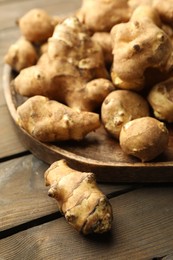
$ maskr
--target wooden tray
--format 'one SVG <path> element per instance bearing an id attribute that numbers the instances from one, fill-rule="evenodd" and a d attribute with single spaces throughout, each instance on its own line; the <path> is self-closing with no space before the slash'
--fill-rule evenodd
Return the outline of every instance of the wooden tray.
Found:
<path id="1" fill-rule="evenodd" d="M 24 100 L 24 98 L 17 94 L 14 90 L 11 81 L 14 75 L 9 65 L 5 65 L 3 75 L 3 85 L 5 98 L 8 108 L 16 126 L 17 131 L 25 146 L 37 157 L 47 163 L 50 164 L 57 160 L 64 158 L 66 159 L 71 167 L 84 171 L 91 171 L 95 173 L 98 181 L 107 182 L 128 182 L 132 183 L 141 182 L 173 182 L 173 127 L 169 126 L 170 136 L 169 144 L 167 150 L 154 161 L 146 163 L 141 163 L 136 159 L 123 153 L 119 145 L 115 140 L 108 136 L 104 129 L 101 128 L 96 131 L 89 134 L 83 141 L 77 142 L 74 141 L 62 142 L 51 144 L 40 142 L 27 133 L 27 132 L 19 127 L 16 122 L 16 109 Z"/>

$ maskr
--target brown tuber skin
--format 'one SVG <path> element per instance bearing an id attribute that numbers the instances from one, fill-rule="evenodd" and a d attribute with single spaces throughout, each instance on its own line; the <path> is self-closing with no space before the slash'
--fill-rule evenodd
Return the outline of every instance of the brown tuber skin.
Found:
<path id="1" fill-rule="evenodd" d="M 160 28 L 159 29 L 160 22 L 158 14 L 155 10 L 148 6 L 138 6 L 133 13 L 129 22 L 116 25 L 112 28 L 111 32 L 113 43 L 113 49 L 114 59 L 111 74 L 113 83 L 118 87 L 124 89 L 138 90 L 142 89 L 145 85 L 146 81 L 146 70 L 149 74 L 149 70 L 154 69 L 158 69 L 158 74 L 163 73 L 169 73 L 172 67 L 172 59 L 171 55 L 172 51 L 172 44 L 170 39 L 168 35 Z"/>
<path id="2" fill-rule="evenodd" d="M 102 104 L 101 109 L 101 118 L 104 126 L 106 130 L 111 136 L 117 138 L 115 139 L 119 139 L 120 132 L 123 125 L 129 121 L 133 120 L 134 119 L 146 116 L 149 116 L 149 106 L 146 100 L 140 95 L 134 92 L 127 90 L 116 90 L 112 92 L 107 96 Z"/>
<path id="3" fill-rule="evenodd" d="M 153 6 L 158 12 L 161 18 L 161 20 L 169 24 L 173 27 L 173 5 L 172 1 L 168 0 L 153 0 Z"/>
<path id="4" fill-rule="evenodd" d="M 66 57 L 67 61 L 75 66 L 79 70 L 81 75 L 84 79 L 87 82 L 95 78 L 99 78 L 100 77 L 104 78 L 108 78 L 108 73 L 105 66 L 103 53 L 101 46 L 97 42 L 93 41 L 85 27 L 76 17 L 70 17 L 65 19 L 61 24 L 56 25 L 53 35 L 49 38 L 48 43 L 48 55 L 51 60 L 58 58 Z"/>
<path id="5" fill-rule="evenodd" d="M 159 83 L 152 87 L 152 88 L 149 93 L 148 98 L 148 100 L 153 110 L 155 117 L 161 120 L 168 121 L 166 122 L 172 123 L 173 121 L 173 77 L 172 77 L 167 80 Z"/>
<path id="6" fill-rule="evenodd" d="M 28 41 L 24 38 L 22 37 L 10 46 L 7 53 L 4 58 L 5 63 L 9 64 L 13 70 L 19 72 L 23 69 L 31 66 L 36 64 L 38 57 L 37 53 L 33 45 Z"/>
<path id="7" fill-rule="evenodd" d="M 124 125 L 120 133 L 120 145 L 122 149 L 126 154 L 131 155 L 132 155 L 138 158 L 143 162 L 150 161 L 154 159 L 163 152 L 164 152 L 167 147 L 169 138 L 169 134 L 165 124 L 156 119 L 151 117 L 143 117 L 141 118 L 135 119 L 125 124 Z"/>
<path id="8" fill-rule="evenodd" d="M 77 11 L 77 16 L 81 22 L 83 22 L 91 32 L 109 32 L 114 25 L 123 22 L 128 21 L 129 17 L 129 10 L 127 2 L 129 2 L 126 0 L 83 0 L 82 5 L 78 12 Z"/>
<path id="9" fill-rule="evenodd" d="M 45 41 L 52 35 L 54 28 L 54 20 L 52 20 L 52 19 L 45 10 L 39 9 L 32 9 L 29 11 L 23 16 L 19 19 L 18 24 L 22 34 L 28 41 L 35 43 L 40 43 Z"/>
<path id="10" fill-rule="evenodd" d="M 31 135 L 35 138 L 43 142 L 49 142 L 71 140 L 81 140 L 90 132 L 100 127 L 99 115 L 95 113 L 87 112 L 80 112 L 70 108 L 60 103 L 42 96 L 35 96 L 30 98 L 17 108 L 18 120 L 18 124 L 24 129 Z"/>
<path id="11" fill-rule="evenodd" d="M 95 79 L 88 82 L 88 83 L 84 81 L 76 67 L 74 66 L 65 59 L 61 58 L 58 58 L 52 61 L 48 60 L 46 53 L 42 58 L 38 65 L 30 67 L 21 71 L 19 75 L 15 78 L 13 83 L 15 88 L 16 92 L 24 96 L 30 97 L 36 95 L 42 95 L 52 99 L 56 100 L 65 104 L 72 108 L 83 111 L 95 111 L 101 104 L 105 98 L 114 88 L 112 82 L 106 79 L 102 78 Z"/>
<path id="12" fill-rule="evenodd" d="M 101 48 L 102 48 L 105 62 L 106 65 L 111 65 L 113 60 L 112 49 L 112 42 L 110 33 L 106 32 L 95 32 L 92 36 L 92 40 L 93 40 L 100 44 Z"/>
<path id="13" fill-rule="evenodd" d="M 97 186 L 94 174 L 89 172 L 83 172 L 77 171 L 73 169 L 68 166 L 65 160 L 60 160 L 53 163 L 48 169 L 45 173 L 45 181 L 47 186 L 51 186 L 47 194 L 57 200 L 59 209 L 64 216 L 68 223 L 74 227 L 78 231 L 86 235 L 92 233 L 104 233 L 110 230 L 111 228 L 113 217 L 111 205 L 105 195 L 101 192 Z"/>
<path id="14" fill-rule="evenodd" d="M 93 40 L 91 38 L 84 25 L 80 23 L 76 17 L 69 17 L 60 24 L 57 25 L 51 38 L 49 38 L 47 50 L 40 58 L 35 66 L 30 67 L 21 71 L 19 75 L 15 78 L 14 83 L 15 90 L 21 95 L 29 97 L 36 95 L 42 95 L 63 103 L 73 108 L 84 111 L 93 111 L 99 107 L 105 98 L 114 88 L 113 84 L 108 79 L 108 73 L 106 69 L 101 46 Z"/>

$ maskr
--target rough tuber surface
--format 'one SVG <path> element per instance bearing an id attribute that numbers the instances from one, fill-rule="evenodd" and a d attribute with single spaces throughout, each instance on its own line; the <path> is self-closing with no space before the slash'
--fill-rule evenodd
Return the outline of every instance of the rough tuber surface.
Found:
<path id="1" fill-rule="evenodd" d="M 91 38 L 84 25 L 80 23 L 76 17 L 69 17 L 55 27 L 54 33 L 49 39 L 47 49 L 41 56 L 36 65 L 22 70 L 16 78 L 15 77 L 14 84 L 15 90 L 21 95 L 29 97 L 36 95 L 42 95 L 63 103 L 73 108 L 84 111 L 93 111 L 99 107 L 104 99 L 114 88 L 112 83 L 108 79 L 108 73 L 105 64 L 101 46 Z"/>
<path id="2" fill-rule="evenodd" d="M 68 140 L 80 140 L 84 138 L 88 133 L 95 130 L 100 126 L 99 115 L 95 113 L 87 112 L 80 112 L 70 108 L 58 102 L 47 98 L 42 96 L 35 96 L 30 98 L 17 108 L 18 120 L 18 124 L 29 133 L 34 137 L 39 140 L 45 142 L 61 141 Z"/>
<path id="3" fill-rule="evenodd" d="M 149 106 L 146 100 L 140 95 L 136 93 L 129 90 L 116 90 L 107 95 L 107 96 L 102 104 L 101 109 L 101 118 L 104 126 L 106 130 L 109 134 L 117 139 L 119 139 L 120 132 L 123 125 L 129 121 L 133 120 L 134 119 L 146 116 L 149 116 L 150 112 L 149 111 Z"/>
<path id="4" fill-rule="evenodd" d="M 112 49 L 112 41 L 111 36 L 109 32 L 95 32 L 92 36 L 92 40 L 93 40 L 100 44 L 101 47 L 103 52 L 105 63 L 105 64 L 109 66 L 110 65 L 111 65 L 113 60 Z"/>
<path id="5" fill-rule="evenodd" d="M 75 17 L 69 17 L 55 27 L 53 34 L 48 40 L 48 55 L 51 60 L 60 57 L 66 57 L 67 62 L 73 64 L 80 72 L 80 73 L 87 83 L 91 79 L 102 77 L 103 78 L 108 78 L 108 73 L 105 67 L 104 59 L 102 49 L 100 45 L 96 42 L 92 40 L 88 31 L 84 25 Z"/>
<path id="6" fill-rule="evenodd" d="M 51 186 L 47 194 L 57 200 L 59 209 L 65 217 L 68 223 L 74 227 L 78 231 L 84 234 L 95 233 L 103 233 L 109 231 L 111 228 L 113 217 L 111 205 L 106 197 L 98 187 L 96 183 L 94 174 L 90 172 L 83 172 L 77 171 L 73 169 L 68 166 L 65 160 L 61 160 L 53 163 L 48 169 L 45 173 L 45 181 L 47 186 Z"/>
<path id="7" fill-rule="evenodd" d="M 78 12 L 77 11 L 77 16 L 81 22 L 83 22 L 87 27 L 87 28 L 93 32 L 107 32 L 111 30 L 112 26 L 121 22 L 123 22 L 128 21 L 129 17 L 129 10 L 127 2 L 129 2 L 126 0 L 83 0 L 82 5 Z"/>
<path id="8" fill-rule="evenodd" d="M 171 123 L 173 122 L 173 77 L 172 77 L 167 80 L 159 83 L 152 87 L 152 88 L 149 93 L 148 98 L 148 100 L 153 110 L 155 117 L 161 120 Z"/>
<path id="9" fill-rule="evenodd" d="M 172 66 L 172 44 L 170 39 L 168 35 L 159 27 L 160 21 L 158 14 L 155 9 L 148 6 L 138 6 L 133 13 L 128 23 L 123 23 L 116 25 L 112 28 L 111 33 L 113 41 L 113 51 L 114 57 L 112 70 L 111 74 L 112 78 L 114 84 L 120 88 L 138 90 L 142 89 L 145 85 L 146 81 L 146 77 L 145 73 L 152 69 L 157 69 L 158 73 L 167 73 L 171 70 Z"/>
<path id="10" fill-rule="evenodd" d="M 38 57 L 35 47 L 33 46 L 31 42 L 27 41 L 24 37 L 22 37 L 15 42 L 15 43 L 10 46 L 4 58 L 5 63 L 9 64 L 12 68 L 14 70 L 18 72 L 19 72 L 23 69 L 31 66 L 36 64 Z"/>
<path id="11" fill-rule="evenodd" d="M 14 80 L 13 84 L 16 92 L 23 96 L 30 97 L 37 95 L 41 95 L 56 100 L 65 104 L 72 108 L 83 111 L 94 111 L 99 107 L 100 107 L 103 101 L 108 94 L 115 89 L 111 81 L 107 80 L 109 79 L 100 78 L 92 80 L 87 83 L 83 81 L 78 72 L 72 64 L 68 63 L 63 59 L 59 58 L 49 63 L 50 67 L 44 70 L 44 66 L 32 66 L 28 68 L 22 70 L 18 76 Z"/>

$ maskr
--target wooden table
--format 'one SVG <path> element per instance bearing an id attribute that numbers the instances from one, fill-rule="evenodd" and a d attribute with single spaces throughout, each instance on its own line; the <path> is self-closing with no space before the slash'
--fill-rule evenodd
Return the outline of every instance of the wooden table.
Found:
<path id="1" fill-rule="evenodd" d="M 35 260 L 94 259 L 111 259 L 122 260 L 130 259 L 134 260 L 149 259 L 173 259 L 173 194 L 172 185 L 165 184 L 153 185 L 99 184 L 101 188 L 107 195 L 113 207 L 114 219 L 112 231 L 106 235 L 84 237 L 68 225 L 62 216 L 58 211 L 56 202 L 47 196 L 47 188 L 44 184 L 43 173 L 49 166 L 35 157 L 24 147 L 16 133 L 15 128 L 10 117 L 3 94 L 2 86 L 0 85 L 0 189 L 1 193 L 0 200 L 0 260 L 28 260 L 32 259 Z M 45 9 L 51 14 L 59 14 L 72 12 L 79 7 L 81 1 L 77 0 L 70 1 L 64 0 L 51 0 L 47 1 L 35 0 L 26 1 L 14 0 L 0 0 L 0 68 L 1 76 L 3 73 L 3 58 L 10 44 L 14 42 L 19 36 L 19 32 L 14 21 L 30 9 L 34 7 L 40 7 Z"/>

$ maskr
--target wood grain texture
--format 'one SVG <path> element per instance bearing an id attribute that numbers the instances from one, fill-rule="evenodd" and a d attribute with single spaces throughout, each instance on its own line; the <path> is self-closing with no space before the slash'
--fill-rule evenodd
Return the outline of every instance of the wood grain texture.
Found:
<path id="1" fill-rule="evenodd" d="M 131 192 L 110 200 L 114 210 L 114 219 L 113 228 L 111 232 L 102 236 L 92 236 L 84 237 L 78 233 L 71 227 L 67 224 L 63 218 L 30 229 L 2 240 L 0 246 L 1 256 L 8 259 L 13 259 L 14 255 L 16 260 L 23 259 L 28 260 L 32 259 L 37 260 L 44 259 L 57 260 L 91 259 L 142 260 L 150 260 L 156 257 L 170 255 L 173 251 L 173 243 L 172 239 L 173 229 L 173 203 L 172 205 L 173 195 L 172 188 L 155 188 L 151 187 Z"/>
<path id="2" fill-rule="evenodd" d="M 0 106 L 0 148 L 0 159 L 5 157 L 20 153 L 24 151 L 26 151 L 26 149 L 21 142 L 16 133 L 14 125 L 6 105 L 2 105 L 4 106 Z"/>
<path id="3" fill-rule="evenodd" d="M 45 170 L 48 166 L 37 160 L 31 155 L 13 160 L 0 164 L 0 191 L 1 189 L 0 204 L 1 209 L 0 214 L 0 229 L 1 231 L 31 220 L 51 213 L 57 211 L 56 205 L 47 195 L 47 189 L 44 184 L 43 174 Z"/>

